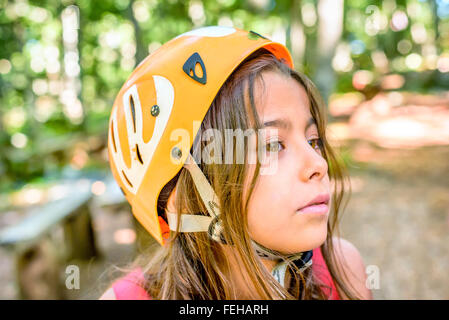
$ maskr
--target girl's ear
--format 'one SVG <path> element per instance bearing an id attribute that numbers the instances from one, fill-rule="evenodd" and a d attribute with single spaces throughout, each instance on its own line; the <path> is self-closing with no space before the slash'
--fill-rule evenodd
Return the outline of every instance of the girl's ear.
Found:
<path id="1" fill-rule="evenodd" d="M 175 213 L 176 212 L 175 199 L 176 194 L 177 190 L 177 186 L 175 186 L 170 194 L 170 195 L 167 201 L 167 211 Z"/>

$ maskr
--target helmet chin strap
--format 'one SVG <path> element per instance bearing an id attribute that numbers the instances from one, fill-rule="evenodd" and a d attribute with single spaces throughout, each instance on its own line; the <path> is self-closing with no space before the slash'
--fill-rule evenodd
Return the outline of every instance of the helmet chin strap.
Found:
<path id="1" fill-rule="evenodd" d="M 166 210 L 168 223 L 170 230 L 182 232 L 208 232 L 209 237 L 218 242 L 226 244 L 223 234 L 223 227 L 220 218 L 221 211 L 218 202 L 218 198 L 204 174 L 199 167 L 191 154 L 189 152 L 184 166 L 190 173 L 202 200 L 210 216 L 190 214 L 181 214 L 179 221 L 177 213 Z M 308 251 L 291 254 L 285 254 L 265 247 L 251 239 L 253 246 L 259 257 L 272 260 L 280 260 L 273 269 L 272 274 L 281 285 L 285 287 L 285 276 L 288 264 L 293 263 L 298 267 L 300 273 L 312 265 L 312 250 Z M 179 231 L 177 225 L 180 220 Z"/>

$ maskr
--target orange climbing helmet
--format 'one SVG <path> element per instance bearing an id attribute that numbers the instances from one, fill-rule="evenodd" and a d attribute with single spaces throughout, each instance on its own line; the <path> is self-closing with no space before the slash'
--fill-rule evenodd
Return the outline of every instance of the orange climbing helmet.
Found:
<path id="1" fill-rule="evenodd" d="M 143 60 L 132 73 L 119 92 L 113 105 L 109 123 L 108 148 L 110 165 L 114 177 L 130 204 L 135 217 L 160 244 L 164 244 L 163 230 L 168 225 L 158 216 L 157 207 L 158 196 L 163 188 L 186 164 L 186 160 L 191 159 L 190 150 L 201 123 L 219 90 L 226 80 L 244 59 L 260 48 L 264 48 L 293 69 L 293 64 L 290 54 L 284 45 L 272 41 L 254 32 L 249 32 L 230 27 L 211 26 L 193 30 L 180 35 L 166 43 Z M 203 188 L 200 192 L 204 201 L 214 196 L 210 186 Z M 205 181 L 195 166 L 188 170 L 196 174 L 196 186 Z M 180 144 L 177 140 L 179 128 L 189 136 L 188 144 L 184 138 Z M 217 215 L 213 207 L 208 208 L 212 218 Z M 210 220 L 204 221 L 195 220 L 195 223 L 209 224 Z"/>

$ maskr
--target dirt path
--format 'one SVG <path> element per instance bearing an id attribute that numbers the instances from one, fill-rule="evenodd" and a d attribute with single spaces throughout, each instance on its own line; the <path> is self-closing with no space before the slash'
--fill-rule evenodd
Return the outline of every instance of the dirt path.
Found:
<path id="1" fill-rule="evenodd" d="M 351 174 L 353 189 L 352 197 L 343 216 L 341 227 L 343 236 L 355 244 L 363 256 L 365 264 L 378 266 L 380 273 L 380 290 L 373 290 L 374 297 L 378 299 L 449 299 L 449 147 L 428 147 L 415 150 L 394 150 L 378 149 L 365 143 L 353 146 L 354 158 L 360 157 L 362 161 L 354 163 L 351 167 Z"/>

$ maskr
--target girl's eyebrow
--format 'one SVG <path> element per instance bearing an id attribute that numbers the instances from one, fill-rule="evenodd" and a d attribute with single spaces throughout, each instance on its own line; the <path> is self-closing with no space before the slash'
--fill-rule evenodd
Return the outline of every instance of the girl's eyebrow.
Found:
<path id="1" fill-rule="evenodd" d="M 263 123 L 263 127 L 276 127 L 284 129 L 288 131 L 292 126 L 291 122 L 287 119 L 283 118 L 279 118 L 281 119 L 277 119 L 269 121 Z M 315 119 L 312 117 L 310 117 L 307 122 L 305 129 L 305 131 L 311 126 L 315 124 L 316 125 L 317 125 Z"/>

